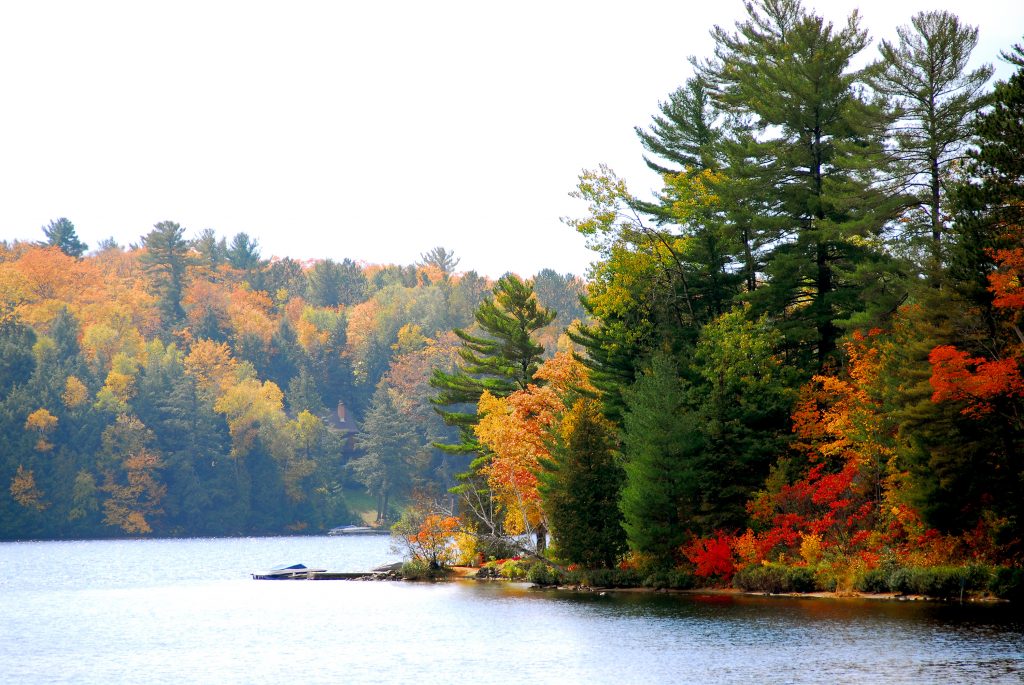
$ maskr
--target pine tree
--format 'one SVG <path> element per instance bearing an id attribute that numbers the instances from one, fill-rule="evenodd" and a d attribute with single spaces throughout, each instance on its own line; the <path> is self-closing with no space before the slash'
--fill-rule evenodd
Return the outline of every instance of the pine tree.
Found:
<path id="1" fill-rule="evenodd" d="M 899 44 L 883 41 L 879 47 L 885 68 L 873 82 L 876 88 L 894 100 L 899 112 L 899 119 L 894 131 L 906 184 L 912 193 L 927 210 L 927 225 L 931 237 L 934 268 L 938 266 L 940 241 L 945 230 L 947 210 L 945 199 L 949 165 L 965 158 L 973 116 L 982 108 L 985 97 L 982 89 L 994 71 L 989 64 L 968 72 L 967 63 L 978 40 L 978 28 L 961 24 L 956 16 L 946 11 L 929 11 L 916 14 L 909 25 L 898 27 Z"/>
<path id="2" fill-rule="evenodd" d="M 143 264 L 150 277 L 153 290 L 159 299 L 159 305 L 163 327 L 168 331 L 174 326 L 181 322 L 185 314 L 182 304 L 187 268 L 189 264 L 189 243 L 183 239 L 184 229 L 175 222 L 165 221 L 155 225 L 153 230 L 141 238 L 146 251 L 143 257 Z"/>
<path id="3" fill-rule="evenodd" d="M 531 335 L 554 320 L 556 312 L 542 308 L 534 295 L 531 282 L 525 282 L 512 274 L 505 274 L 495 284 L 492 297 L 485 298 L 476 310 L 475 319 L 482 333 L 475 335 L 459 328 L 454 331 L 462 342 L 459 367 L 450 373 L 434 368 L 430 383 L 439 392 L 431 401 L 447 424 L 459 427 L 460 443 L 452 445 L 438 445 L 445 451 L 460 453 L 472 453 L 480 450 L 472 429 L 477 419 L 475 406 L 485 389 L 497 397 L 505 397 L 515 390 L 524 389 L 532 382 L 543 354 L 543 347 L 532 339 Z"/>
<path id="4" fill-rule="evenodd" d="M 624 475 L 615 453 L 615 435 L 613 425 L 601 416 L 599 404 L 593 399 L 579 399 L 562 419 L 560 430 L 551 453 L 551 459 L 542 461 L 543 470 L 538 474 L 543 505 L 562 560 L 590 567 L 601 566 L 612 568 L 627 546 L 618 502 Z"/>
<path id="5" fill-rule="evenodd" d="M 893 217 L 900 200 L 885 194 L 875 181 L 887 169 L 881 141 L 887 114 L 858 91 L 869 73 L 849 68 L 868 41 L 855 12 L 839 31 L 820 17 L 807 13 L 798 0 L 764 0 L 747 4 L 749 19 L 737 24 L 737 33 L 731 34 L 717 26 L 713 31 L 716 58 L 696 65 L 717 104 L 735 118 L 749 122 L 748 131 L 738 130 L 730 144 L 744 149 L 738 156 L 753 162 L 742 169 L 768 209 L 754 220 L 771 231 L 764 269 L 770 280 L 750 297 L 760 312 L 787 313 L 782 328 L 791 345 L 813 355 L 819 369 L 834 354 L 843 322 L 870 307 L 885 312 L 902 295 L 898 292 L 872 293 L 874 303 L 861 296 L 864 280 L 881 267 L 874 262 L 881 258 L 875 243 L 885 223 Z"/>
<path id="6" fill-rule="evenodd" d="M 412 480 L 413 462 L 421 446 L 413 426 L 404 421 L 394 407 L 388 390 L 383 385 L 378 387 L 357 439 L 357 445 L 365 454 L 349 463 L 357 480 L 364 484 L 377 501 L 376 522 L 388 521 L 391 495 L 406 489 Z"/>
<path id="7" fill-rule="evenodd" d="M 673 565 L 682 544 L 686 541 L 688 522 L 699 499 L 698 485 L 691 458 L 704 447 L 699 416 L 688 408 L 685 387 L 678 377 L 674 360 L 663 352 L 652 358 L 650 367 L 625 394 L 627 410 L 624 417 L 623 446 L 625 481 L 620 504 L 624 520 L 623 524 L 630 548 L 650 558 L 657 566 L 668 567 Z"/>
<path id="8" fill-rule="evenodd" d="M 81 257 L 89 249 L 87 245 L 79 240 L 72 222 L 66 218 L 62 218 L 52 221 L 42 229 L 47 239 L 46 244 L 57 247 L 67 255 L 74 257 Z"/>
<path id="9" fill-rule="evenodd" d="M 720 113 L 710 97 L 705 82 L 699 78 L 689 78 L 683 86 L 671 93 L 667 102 L 659 102 L 660 115 L 655 115 L 649 129 L 645 131 L 638 126 L 634 129 L 644 148 L 652 155 L 676 167 L 669 167 L 645 155 L 644 159 L 648 167 L 660 174 L 675 174 L 690 168 L 715 168 L 716 146 L 721 135 L 716 126 Z"/>

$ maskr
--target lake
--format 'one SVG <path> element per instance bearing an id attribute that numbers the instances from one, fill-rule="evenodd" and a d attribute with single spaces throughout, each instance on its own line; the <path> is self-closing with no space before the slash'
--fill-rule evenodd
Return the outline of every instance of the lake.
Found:
<path id="1" fill-rule="evenodd" d="M 4 682 L 31 683 L 515 683 L 934 683 L 1021 683 L 1024 679 L 1024 625 L 1011 606 L 631 593 L 595 594 L 532 590 L 525 584 L 458 582 L 435 584 L 345 581 L 253 581 L 248 574 L 282 564 L 303 563 L 336 571 L 361 571 L 398 559 L 386 537 L 303 537 L 0 543 L 0 674 Z"/>

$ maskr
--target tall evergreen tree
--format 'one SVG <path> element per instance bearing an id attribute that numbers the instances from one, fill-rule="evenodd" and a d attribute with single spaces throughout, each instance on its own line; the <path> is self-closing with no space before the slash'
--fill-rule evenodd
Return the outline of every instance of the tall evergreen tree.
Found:
<path id="1" fill-rule="evenodd" d="M 601 415 L 599 404 L 593 399 L 579 399 L 562 419 L 561 426 L 551 452 L 551 459 L 541 461 L 543 470 L 538 474 L 543 505 L 562 560 L 590 567 L 601 566 L 612 568 L 627 546 L 618 502 L 624 476 L 616 455 L 614 426 Z"/>
<path id="2" fill-rule="evenodd" d="M 543 347 L 530 337 L 533 332 L 551 322 L 557 313 L 540 307 L 534 295 L 531 281 L 523 281 L 513 274 L 505 274 L 495 284 L 492 297 L 485 298 L 476 310 L 475 319 L 482 334 L 473 334 L 461 329 L 454 331 L 461 341 L 459 368 L 452 373 L 434 368 L 430 383 L 439 393 L 431 400 L 446 423 L 460 428 L 460 440 L 458 444 L 441 446 L 449 452 L 470 453 L 478 451 L 479 447 L 472 428 L 477 419 L 475 405 L 485 390 L 498 397 L 505 397 L 515 390 L 524 389 L 532 382 L 543 354 Z"/>
<path id="3" fill-rule="evenodd" d="M 228 260 L 228 250 L 225 238 L 218 239 L 215 232 L 211 227 L 202 230 L 196 238 L 191 241 L 192 248 L 198 253 L 200 264 L 214 270 Z"/>
<path id="4" fill-rule="evenodd" d="M 57 247 L 66 254 L 73 257 L 81 257 L 89 247 L 78 238 L 73 222 L 63 217 L 55 221 L 51 221 L 48 226 L 44 226 L 42 230 L 47 239 L 46 244 Z"/>
<path id="5" fill-rule="evenodd" d="M 144 267 L 149 275 L 153 289 L 158 298 L 163 327 L 167 330 L 181 322 L 185 314 L 182 304 L 182 299 L 189 260 L 189 243 L 183 239 L 184 229 L 175 222 L 165 221 L 155 225 L 153 230 L 141 238 L 146 251 L 142 258 Z"/>
<path id="6" fill-rule="evenodd" d="M 938 266 L 940 240 L 946 229 L 946 189 L 949 165 L 963 159 L 968 148 L 972 118 L 981 109 L 985 96 L 982 89 L 994 71 L 989 64 L 967 72 L 968 60 L 978 41 L 978 28 L 961 24 L 956 16 L 946 11 L 929 11 L 916 14 L 909 25 L 898 27 L 899 44 L 882 41 L 880 48 L 884 69 L 873 82 L 876 88 L 893 99 L 900 113 L 894 132 L 906 185 L 927 211 L 926 225 L 931 237 L 934 267 Z"/>
<path id="7" fill-rule="evenodd" d="M 638 127 L 634 129 L 647 153 L 665 162 L 644 155 L 647 166 L 660 174 L 675 174 L 690 168 L 716 168 L 717 144 L 721 134 L 716 124 L 721 114 L 710 97 L 705 83 L 699 78 L 693 77 L 670 95 L 668 102 L 659 102 L 660 115 L 655 115 L 648 131 Z M 667 162 L 675 167 L 664 166 Z"/>
<path id="8" fill-rule="evenodd" d="M 744 170 L 768 196 L 766 218 L 774 234 L 764 268 L 770 280 L 751 297 L 759 310 L 786 314 L 783 330 L 791 344 L 813 354 L 819 368 L 835 353 L 843 322 L 872 305 L 883 312 L 897 301 L 900 293 L 873 293 L 873 303 L 861 297 L 864 273 L 878 268 L 877 236 L 894 214 L 897 203 L 875 183 L 886 167 L 882 143 L 886 112 L 859 92 L 869 72 L 851 69 L 851 63 L 869 42 L 855 11 L 839 31 L 820 17 L 807 13 L 798 0 L 766 0 L 747 4 L 749 18 L 737 24 L 737 34 L 717 27 L 711 32 L 716 44 L 715 59 L 695 64 L 717 103 L 735 117 L 749 121 L 749 133 L 735 137 L 744 146 L 742 156 L 755 162 Z"/>
<path id="9" fill-rule="evenodd" d="M 243 271 L 253 271 L 259 268 L 262 263 L 258 242 L 243 231 L 234 236 L 227 250 L 227 260 L 233 268 Z"/>
<path id="10" fill-rule="evenodd" d="M 415 459 L 421 446 L 414 429 L 409 423 L 401 419 L 393 404 L 388 389 L 381 384 L 375 393 L 357 440 L 357 445 L 365 454 L 349 463 L 357 480 L 365 485 L 377 502 L 376 522 L 380 523 L 388 520 L 391 497 L 407 489 L 412 480 Z"/>
<path id="11" fill-rule="evenodd" d="M 623 424 L 623 450 L 625 481 L 620 504 L 628 543 L 631 549 L 649 557 L 656 566 L 669 567 L 675 564 L 681 546 L 688 538 L 687 525 L 699 502 L 700 492 L 691 457 L 703 448 L 700 417 L 688 407 L 686 388 L 680 380 L 673 358 L 664 353 L 658 353 L 652 358 L 650 367 L 625 394 L 626 408 Z"/>

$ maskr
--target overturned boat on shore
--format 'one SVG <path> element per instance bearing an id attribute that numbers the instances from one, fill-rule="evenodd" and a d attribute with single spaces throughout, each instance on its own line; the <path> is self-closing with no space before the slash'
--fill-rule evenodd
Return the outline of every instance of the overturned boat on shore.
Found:
<path id="1" fill-rule="evenodd" d="M 330 536 L 349 535 L 365 535 L 388 534 L 391 532 L 387 529 L 381 529 L 368 526 L 350 525 L 331 528 L 326 534 Z"/>
<path id="2" fill-rule="evenodd" d="M 300 563 L 289 566 L 276 567 L 270 570 L 251 574 L 253 579 L 262 580 L 303 579 L 310 579 L 314 578 L 316 574 L 326 573 L 326 569 L 310 568 Z"/>

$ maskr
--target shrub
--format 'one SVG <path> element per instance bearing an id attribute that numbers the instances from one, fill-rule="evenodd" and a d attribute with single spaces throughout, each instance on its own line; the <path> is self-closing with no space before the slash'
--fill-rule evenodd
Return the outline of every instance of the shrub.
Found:
<path id="1" fill-rule="evenodd" d="M 650 574 L 645 577 L 642 582 L 642 586 L 658 589 L 691 589 L 697 585 L 694 574 L 684 569 L 678 568 L 667 571 L 658 571 Z"/>
<path id="2" fill-rule="evenodd" d="M 500 565 L 499 572 L 501 576 L 510 580 L 521 580 L 526 578 L 528 568 L 528 564 L 522 562 L 516 559 L 509 559 Z"/>
<path id="3" fill-rule="evenodd" d="M 403 564 L 399 572 L 403 579 L 412 581 L 423 580 L 439 580 L 447 577 L 448 573 L 445 569 L 422 559 L 413 559 Z"/>
<path id="4" fill-rule="evenodd" d="M 991 586 L 992 571 L 989 567 L 977 565 L 969 566 L 945 566 L 898 568 L 891 573 L 888 580 L 890 590 L 902 594 L 914 594 L 943 599 L 959 597 L 968 592 L 987 590 Z"/>
<path id="5" fill-rule="evenodd" d="M 854 583 L 854 587 L 858 592 L 871 593 L 885 593 L 890 592 L 889 578 L 891 573 L 888 569 L 877 568 L 868 570 L 856 578 Z"/>
<path id="6" fill-rule="evenodd" d="M 554 567 L 542 562 L 538 562 L 531 566 L 527 572 L 526 577 L 528 581 L 537 585 L 544 586 L 558 585 L 561 581 L 560 573 Z"/>
<path id="7" fill-rule="evenodd" d="M 758 565 L 750 565 L 737 572 L 733 579 L 734 586 L 743 590 L 769 593 L 810 592 L 816 588 L 815 577 L 813 571 L 806 567 L 793 567 L 775 563 Z"/>
<path id="8" fill-rule="evenodd" d="M 1024 568 L 997 567 L 991 577 L 988 588 L 997 597 L 1014 601 L 1024 600 Z"/>

